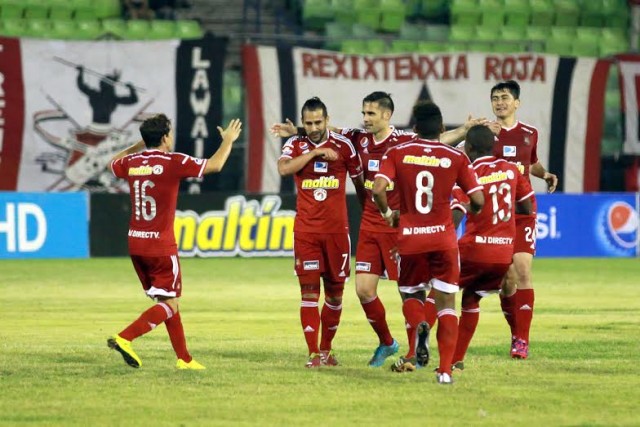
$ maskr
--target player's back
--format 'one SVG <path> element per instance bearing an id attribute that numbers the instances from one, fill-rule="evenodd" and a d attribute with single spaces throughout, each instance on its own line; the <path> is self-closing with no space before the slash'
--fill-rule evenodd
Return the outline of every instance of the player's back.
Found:
<path id="1" fill-rule="evenodd" d="M 177 249 L 173 227 L 180 179 L 190 176 L 202 176 L 206 163 L 204 159 L 198 159 L 179 153 L 171 153 L 158 150 L 149 150 L 127 156 L 112 163 L 112 168 L 116 176 L 126 179 L 130 190 L 131 212 L 129 227 L 129 247 L 132 254 L 155 256 L 166 255 L 175 253 Z"/>
<path id="2" fill-rule="evenodd" d="M 392 174 L 386 179 L 394 180 L 400 194 L 400 228 L 399 245 L 402 253 L 417 253 L 451 248 L 456 246 L 455 231 L 449 207 L 452 190 L 457 181 L 468 192 L 477 191 L 479 186 L 470 168 L 470 162 L 465 154 L 440 142 L 420 139 L 391 148 L 383 158 L 383 162 L 389 161 L 395 165 L 391 171 L 384 165 L 380 175 Z"/>
<path id="3" fill-rule="evenodd" d="M 483 187 L 483 191 L 486 202 L 482 211 L 475 215 L 468 215 L 464 233 L 459 242 L 462 258 L 469 261 L 484 262 L 511 263 L 515 233 L 515 206 L 517 201 L 521 201 L 532 196 L 533 192 L 530 185 L 514 164 L 492 156 L 477 158 L 472 165 L 480 183 Z M 457 186 L 454 190 L 454 200 L 467 201 L 466 197 Z"/>

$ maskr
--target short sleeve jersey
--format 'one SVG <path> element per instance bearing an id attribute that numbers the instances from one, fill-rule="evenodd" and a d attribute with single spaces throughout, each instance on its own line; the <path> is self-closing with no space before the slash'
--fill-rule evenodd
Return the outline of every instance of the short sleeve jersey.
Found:
<path id="1" fill-rule="evenodd" d="M 377 207 L 373 201 L 372 192 L 375 175 L 380 171 L 380 162 L 385 152 L 391 147 L 416 139 L 416 133 L 399 130 L 393 127 L 391 134 L 381 141 L 375 141 L 373 135 L 361 129 L 345 128 L 340 132 L 350 140 L 361 157 L 364 173 L 364 183 L 367 194 L 367 198 L 361 219 L 360 229 L 364 231 L 395 234 L 397 230 L 391 228 L 381 216 Z M 395 185 L 392 181 L 387 188 L 388 205 L 394 210 L 399 208 L 399 192 L 395 189 Z"/>
<path id="2" fill-rule="evenodd" d="M 518 121 L 512 128 L 502 128 L 494 145 L 494 156 L 516 164 L 518 168 L 530 183 L 530 166 L 538 162 L 537 148 L 538 138 L 538 132 L 536 128 Z M 533 214 L 535 215 L 537 205 L 536 205 L 535 194 L 532 199 L 533 207 Z"/>
<path id="3" fill-rule="evenodd" d="M 115 176 L 127 180 L 129 187 L 132 212 L 130 219 L 128 236 L 129 250 L 131 255 L 160 256 L 173 255 L 177 253 L 177 247 L 174 231 L 174 224 L 177 196 L 181 179 L 189 177 L 202 177 L 207 163 L 207 159 L 199 159 L 180 153 L 172 153 L 155 150 L 148 150 L 143 152 L 129 155 L 112 162 L 111 167 Z"/>
<path id="4" fill-rule="evenodd" d="M 511 263 L 515 234 L 515 203 L 533 197 L 534 193 L 530 184 L 514 164 L 492 156 L 477 158 L 472 165 L 480 182 L 483 186 L 485 204 L 481 212 L 476 215 L 467 215 L 465 232 L 459 241 L 461 255 L 464 260 L 482 263 Z M 453 208 L 458 208 L 466 212 L 463 206 L 456 202 L 468 203 L 468 198 L 458 186 L 454 187 L 452 204 Z"/>
<path id="5" fill-rule="evenodd" d="M 347 175 L 354 178 L 362 174 L 362 166 L 360 158 L 349 139 L 337 133 L 329 132 L 327 140 L 317 145 L 312 142 L 307 136 L 292 136 L 283 146 L 280 159 L 292 159 L 305 154 L 318 147 L 331 148 L 340 155 L 337 161 L 327 161 L 319 157 L 313 159 L 294 175 L 294 179 L 297 192 L 297 212 L 294 224 L 294 232 L 321 233 L 343 233 L 348 231 L 348 220 L 346 206 L 346 183 Z"/>
<path id="6" fill-rule="evenodd" d="M 457 247 L 456 234 L 450 209 L 450 199 L 453 187 L 457 183 L 466 194 L 481 191 L 482 187 L 477 180 L 466 154 L 437 141 L 418 139 L 414 141 L 391 148 L 383 157 L 380 171 L 376 176 L 395 183 L 400 193 L 400 219 L 398 241 L 399 254 L 415 254 L 449 249 Z"/>

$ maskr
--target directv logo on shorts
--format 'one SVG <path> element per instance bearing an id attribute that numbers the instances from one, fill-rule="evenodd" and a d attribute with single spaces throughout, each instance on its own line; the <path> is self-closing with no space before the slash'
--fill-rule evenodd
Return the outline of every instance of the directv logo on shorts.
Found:
<path id="1" fill-rule="evenodd" d="M 638 220 L 639 213 L 629 204 L 622 201 L 615 201 L 602 207 L 598 216 L 598 223 L 597 236 L 600 242 L 611 255 L 633 256 L 637 254 L 639 219 Z"/>

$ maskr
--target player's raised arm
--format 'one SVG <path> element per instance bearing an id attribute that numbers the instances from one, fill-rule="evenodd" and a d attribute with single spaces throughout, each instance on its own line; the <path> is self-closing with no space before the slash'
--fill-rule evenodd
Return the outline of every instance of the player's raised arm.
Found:
<path id="1" fill-rule="evenodd" d="M 446 144 L 451 145 L 455 145 L 460 142 L 464 139 L 468 130 L 472 127 L 476 125 L 484 125 L 488 123 L 487 119 L 483 117 L 479 118 L 475 118 L 470 114 L 469 114 L 465 123 L 457 128 L 444 132 L 440 136 L 440 141 Z"/>
<path id="2" fill-rule="evenodd" d="M 133 154 L 142 150 L 145 148 L 145 144 L 144 140 L 141 140 L 127 148 L 123 150 L 114 156 L 109 163 L 108 168 L 112 162 L 120 159 L 128 155 Z"/>
<path id="3" fill-rule="evenodd" d="M 291 120 L 287 118 L 284 123 L 275 123 L 271 126 L 270 131 L 273 135 L 278 137 L 287 138 L 295 135 L 298 133 L 298 129 L 295 125 Z"/>
<path id="4" fill-rule="evenodd" d="M 206 174 L 219 172 L 223 167 L 229 157 L 233 143 L 239 136 L 242 130 L 242 122 L 238 119 L 232 119 L 224 130 L 220 125 L 217 128 L 223 141 L 218 149 L 209 159 L 203 173 Z"/>

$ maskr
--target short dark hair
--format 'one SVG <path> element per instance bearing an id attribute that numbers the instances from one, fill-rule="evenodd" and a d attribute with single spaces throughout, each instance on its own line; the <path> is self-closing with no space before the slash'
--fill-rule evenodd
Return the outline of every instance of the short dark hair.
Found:
<path id="1" fill-rule="evenodd" d="M 443 125 L 443 119 L 440 108 L 434 103 L 430 101 L 419 101 L 413 108 L 413 119 L 415 124 L 414 127 L 416 132 L 420 137 L 432 139 L 438 138 L 442 131 Z"/>
<path id="2" fill-rule="evenodd" d="M 379 91 L 375 91 L 366 96 L 363 100 L 363 104 L 366 103 L 371 103 L 375 102 L 378 103 L 379 107 L 383 109 L 389 109 L 393 114 L 394 110 L 394 103 L 392 99 L 390 94 L 385 92 Z"/>
<path id="3" fill-rule="evenodd" d="M 160 146 L 163 137 L 169 134 L 171 130 L 171 122 L 165 114 L 158 114 L 145 120 L 144 120 L 140 127 L 140 133 L 145 143 L 146 147 L 151 148 Z"/>
<path id="4" fill-rule="evenodd" d="M 301 117 L 303 116 L 305 111 L 311 111 L 322 110 L 323 116 L 325 119 L 328 115 L 326 105 L 317 97 L 313 97 L 304 102 L 301 111 Z"/>
<path id="5" fill-rule="evenodd" d="M 492 154 L 495 139 L 494 135 L 488 127 L 483 125 L 474 125 L 468 131 L 465 140 L 465 150 L 469 155 L 471 157 L 475 158 Z"/>
<path id="6" fill-rule="evenodd" d="M 506 81 L 500 82 L 493 86 L 491 90 L 491 95 L 492 97 L 495 91 L 503 91 L 505 90 L 510 92 L 515 99 L 519 99 L 520 93 L 520 85 L 516 81 L 512 80 L 508 80 Z"/>

